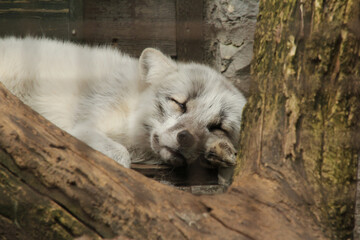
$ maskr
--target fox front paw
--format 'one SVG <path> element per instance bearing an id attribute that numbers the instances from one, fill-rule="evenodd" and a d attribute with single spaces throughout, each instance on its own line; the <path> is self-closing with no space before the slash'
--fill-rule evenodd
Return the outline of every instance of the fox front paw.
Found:
<path id="1" fill-rule="evenodd" d="M 236 163 L 236 151 L 231 143 L 226 140 L 222 139 L 218 139 L 212 142 L 206 147 L 205 158 L 210 165 L 214 167 L 230 167 L 235 165 Z"/>
<path id="2" fill-rule="evenodd" d="M 116 147 L 112 146 L 113 147 L 107 147 L 105 151 L 103 151 L 104 154 L 113 159 L 118 163 L 127 168 L 130 168 L 131 162 L 131 158 L 129 153 L 127 149 L 121 145 L 117 145 Z"/>
<path id="3" fill-rule="evenodd" d="M 131 163 L 131 159 L 130 155 L 128 151 L 113 151 L 111 154 L 111 158 L 115 160 L 118 163 L 122 165 L 127 168 L 130 168 Z"/>

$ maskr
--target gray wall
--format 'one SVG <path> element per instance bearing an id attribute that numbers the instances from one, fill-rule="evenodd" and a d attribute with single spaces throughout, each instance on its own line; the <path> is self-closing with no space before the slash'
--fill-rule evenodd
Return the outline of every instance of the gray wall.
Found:
<path id="1" fill-rule="evenodd" d="M 227 77 L 234 82 L 237 87 L 247 96 L 249 96 L 250 74 L 250 64 L 253 52 L 253 40 L 256 22 L 256 18 L 258 13 L 258 0 L 205 0 L 205 13 L 204 13 L 206 25 L 205 36 L 205 56 L 206 62 L 218 69 Z"/>

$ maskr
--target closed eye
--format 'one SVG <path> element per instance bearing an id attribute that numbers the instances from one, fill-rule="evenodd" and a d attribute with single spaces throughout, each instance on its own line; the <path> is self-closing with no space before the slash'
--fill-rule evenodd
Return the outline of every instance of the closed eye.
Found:
<path id="1" fill-rule="evenodd" d="M 182 103 L 179 102 L 175 99 L 170 97 L 170 98 L 167 99 L 177 104 L 181 110 L 182 113 L 186 113 L 187 109 L 186 104 L 186 102 Z"/>
<path id="2" fill-rule="evenodd" d="M 226 130 L 222 128 L 222 124 L 220 123 L 214 123 L 216 124 L 211 124 L 207 126 L 207 127 L 210 132 L 212 132 L 217 131 L 215 130 L 221 131 L 225 133 L 227 133 L 227 132 Z"/>

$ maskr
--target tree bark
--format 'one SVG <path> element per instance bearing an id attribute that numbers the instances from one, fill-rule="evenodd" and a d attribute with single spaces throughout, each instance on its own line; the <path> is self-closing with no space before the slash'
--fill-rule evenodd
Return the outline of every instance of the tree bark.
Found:
<path id="1" fill-rule="evenodd" d="M 255 40 L 255 54 L 252 65 L 253 85 L 253 93 L 244 113 L 243 134 L 241 142 L 241 163 L 237 170 L 246 175 L 250 171 L 257 173 L 259 177 L 277 182 L 285 194 L 301 205 L 304 205 L 313 216 L 314 221 L 320 224 L 328 237 L 335 239 L 350 239 L 352 234 L 353 224 L 357 161 L 360 151 L 360 67 L 359 60 L 360 31 L 359 0 L 337 1 L 333 0 L 323 1 L 261 1 Z"/>
<path id="2" fill-rule="evenodd" d="M 348 237 L 352 227 L 356 164 L 359 147 L 360 100 L 359 81 L 359 32 L 356 32 L 359 20 L 356 9 L 359 5 L 355 0 L 341 1 L 330 0 L 323 3 L 294 1 L 261 1 L 255 42 L 254 57 L 252 72 L 254 77 L 254 92 L 244 112 L 238 170 L 238 174 L 227 193 L 213 196 L 195 196 L 151 180 L 132 170 L 126 169 L 56 127 L 23 104 L 0 84 L 0 235 L 7 239 L 70 239 L 85 235 L 95 239 L 119 236 L 135 239 L 319 239 Z"/>
<path id="3" fill-rule="evenodd" d="M 321 236 L 320 230 L 313 222 L 308 211 L 303 211 L 286 196 L 278 195 L 281 191 L 277 182 L 261 178 L 256 174 L 237 179 L 235 184 L 227 194 L 214 196 L 195 196 L 147 178 L 134 171 L 122 167 L 110 159 L 67 134 L 56 127 L 25 105 L 0 85 L 0 136 L 0 234 L 7 239 L 68 239 L 85 235 L 95 239 L 113 237 L 120 235 L 135 239 L 220 239 L 225 236 L 229 239 L 279 239 L 284 238 L 301 239 L 305 236 Z"/>

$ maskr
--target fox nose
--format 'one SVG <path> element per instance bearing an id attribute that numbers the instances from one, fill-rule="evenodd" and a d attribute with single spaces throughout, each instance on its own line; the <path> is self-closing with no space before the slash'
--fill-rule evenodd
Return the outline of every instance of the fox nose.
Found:
<path id="1" fill-rule="evenodd" d="M 187 130 L 182 130 L 184 131 L 180 131 L 177 135 L 177 140 L 181 147 L 189 147 L 194 144 L 194 136 Z"/>

